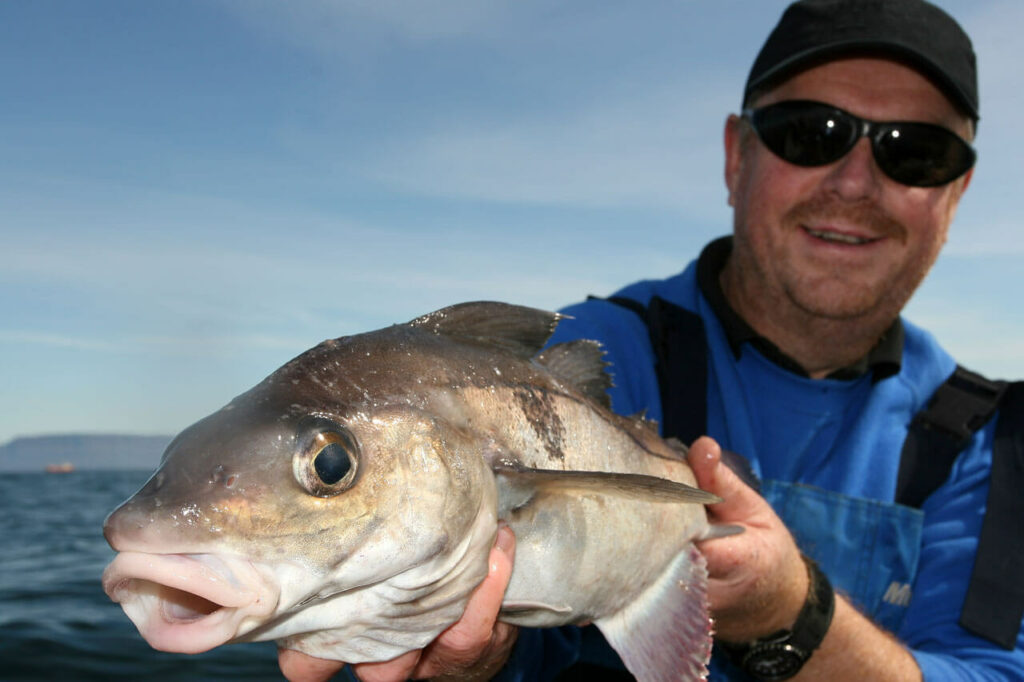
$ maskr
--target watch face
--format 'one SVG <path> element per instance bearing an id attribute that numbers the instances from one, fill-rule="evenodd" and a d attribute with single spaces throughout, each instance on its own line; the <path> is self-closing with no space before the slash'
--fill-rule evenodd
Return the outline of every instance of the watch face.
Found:
<path id="1" fill-rule="evenodd" d="M 771 681 L 788 679 L 796 674 L 801 668 L 807 657 L 800 651 L 788 644 L 767 644 L 756 647 L 745 656 L 743 662 L 743 667 L 746 672 L 759 680 Z"/>

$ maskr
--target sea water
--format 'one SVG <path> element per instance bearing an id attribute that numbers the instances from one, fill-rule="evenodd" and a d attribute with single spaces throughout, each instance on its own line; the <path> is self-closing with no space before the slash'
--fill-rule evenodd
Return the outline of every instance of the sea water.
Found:
<path id="1" fill-rule="evenodd" d="M 150 473 L 141 471 L 79 472 L 56 474 L 0 474 L 0 680 L 221 680 L 226 679 L 283 680 L 277 665 L 276 648 L 272 642 L 225 646 L 200 655 L 170 654 L 154 650 L 142 639 L 121 608 L 102 591 L 101 574 L 114 555 L 102 536 L 102 524 L 106 515 L 142 485 Z"/>

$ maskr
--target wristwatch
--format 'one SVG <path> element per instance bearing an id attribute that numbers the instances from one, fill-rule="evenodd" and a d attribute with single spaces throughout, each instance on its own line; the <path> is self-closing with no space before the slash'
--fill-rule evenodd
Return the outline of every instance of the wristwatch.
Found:
<path id="1" fill-rule="evenodd" d="M 779 631 L 749 643 L 722 645 L 736 664 L 745 672 L 756 680 L 767 682 L 789 679 L 797 674 L 816 648 L 820 645 L 831 623 L 834 611 L 835 599 L 833 588 L 825 575 L 813 560 L 803 555 L 809 574 L 808 596 L 791 629 Z"/>

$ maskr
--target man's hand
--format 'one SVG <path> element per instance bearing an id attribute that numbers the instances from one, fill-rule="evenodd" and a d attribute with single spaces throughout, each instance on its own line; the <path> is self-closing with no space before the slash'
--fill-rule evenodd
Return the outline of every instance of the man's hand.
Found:
<path id="1" fill-rule="evenodd" d="M 766 501 L 721 463 L 721 450 L 713 439 L 704 437 L 697 440 L 689 451 L 688 460 L 695 473 L 699 486 L 722 497 L 724 502 L 708 506 L 710 522 L 740 525 L 744 533 L 702 542 L 700 549 L 708 561 L 710 603 L 715 622 L 716 638 L 729 642 L 750 641 L 792 626 L 806 598 L 808 586 L 807 570 L 791 535 Z M 834 618 L 824 640 L 793 681 L 829 680 L 833 682 L 860 682 L 865 679 L 898 682 L 921 680 L 921 673 L 913 656 L 894 636 L 878 627 L 854 608 L 841 594 L 836 594 Z"/>
<path id="2" fill-rule="evenodd" d="M 357 664 L 352 667 L 356 676 L 365 682 L 395 682 L 412 678 L 444 677 L 455 680 L 487 679 L 495 674 L 508 657 L 517 633 L 517 628 L 496 620 L 511 574 L 514 557 L 515 540 L 510 528 L 501 527 L 490 554 L 488 575 L 471 596 L 462 618 L 439 635 L 437 639 L 424 649 L 406 653 L 390 661 Z M 294 682 L 323 682 L 343 668 L 344 663 L 315 658 L 293 650 L 279 650 L 279 665 L 286 678 Z"/>
<path id="3" fill-rule="evenodd" d="M 699 487 L 723 498 L 723 502 L 708 507 L 710 523 L 733 524 L 745 528 L 742 534 L 702 542 L 700 548 L 708 562 L 710 603 L 715 622 L 716 637 L 726 641 L 739 642 L 752 640 L 792 626 L 806 598 L 808 587 L 807 570 L 792 536 L 767 502 L 721 462 L 721 449 L 712 438 L 703 437 L 695 441 L 689 452 L 688 460 L 696 476 Z"/>

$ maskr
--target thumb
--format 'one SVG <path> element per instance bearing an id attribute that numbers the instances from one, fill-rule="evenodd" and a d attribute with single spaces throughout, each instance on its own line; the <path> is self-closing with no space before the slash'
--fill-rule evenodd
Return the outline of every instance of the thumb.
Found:
<path id="1" fill-rule="evenodd" d="M 703 436 L 695 441 L 689 450 L 687 457 L 690 466 L 694 472 L 699 487 L 723 498 L 723 502 L 707 506 L 718 522 L 740 522 L 749 518 L 760 512 L 766 503 L 759 493 L 746 484 L 738 475 L 722 462 L 722 451 L 720 445 L 711 437 Z"/>

